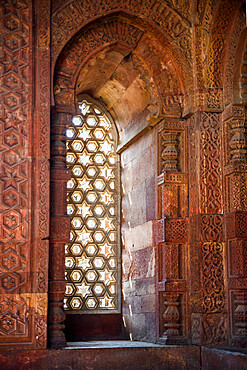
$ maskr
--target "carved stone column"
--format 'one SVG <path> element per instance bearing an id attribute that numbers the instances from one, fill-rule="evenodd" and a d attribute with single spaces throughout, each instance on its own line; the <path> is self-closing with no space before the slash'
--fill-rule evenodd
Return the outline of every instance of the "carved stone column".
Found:
<path id="1" fill-rule="evenodd" d="M 49 314 L 48 318 L 49 332 L 49 343 L 51 348 L 60 348 L 66 346 L 66 340 L 63 331 L 64 327 L 63 323 L 65 316 L 63 309 L 63 301 L 65 289 L 65 244 L 69 241 L 70 225 L 70 221 L 66 211 L 66 186 L 67 182 L 70 178 L 70 173 L 66 166 L 65 159 L 66 161 L 66 127 L 70 122 L 72 116 L 66 112 L 55 112 L 52 116 L 51 139 L 51 182 L 50 186 L 51 192 L 51 202 L 50 207 L 51 211 L 50 226 L 49 280 Z"/>
<path id="2" fill-rule="evenodd" d="M 162 338 L 166 341 L 166 344 L 173 343 L 175 339 L 180 338 L 180 331 L 182 327 L 181 322 L 181 318 L 180 307 L 181 303 L 179 299 L 180 298 L 180 294 L 169 294 L 169 293 L 164 295 L 164 307 L 165 307 L 163 315 L 164 323 L 164 330 Z"/>
<path id="3" fill-rule="evenodd" d="M 231 161 L 246 161 L 247 147 L 247 140 L 245 122 L 245 118 L 243 117 L 238 117 L 236 118 L 232 118 L 232 120 L 230 120 L 231 132 L 230 132 L 232 136 L 229 143 L 229 146 L 231 149 L 230 153 L 231 157 Z"/>
<path id="4" fill-rule="evenodd" d="M 159 306 L 159 312 L 157 312 L 160 321 L 159 332 L 159 342 L 166 344 L 175 344 L 188 343 L 187 298 L 187 276 L 184 262 L 187 258 L 188 228 L 188 180 L 187 182 L 186 147 L 187 125 L 186 121 L 171 120 L 165 120 L 158 125 L 160 131 L 158 135 L 160 152 L 159 153 L 158 195 L 159 199 L 159 218 L 154 224 L 154 235 L 157 248 L 158 268 L 157 279 Z"/>
<path id="5" fill-rule="evenodd" d="M 247 343 L 247 326 L 246 322 L 247 314 L 247 221 L 247 198 L 246 194 L 247 182 L 247 154 L 246 121 L 246 108 L 242 106 L 233 105 L 228 107 L 224 113 L 225 149 L 225 163 L 224 172 L 225 178 L 226 230 L 227 246 L 226 250 L 228 307 L 229 313 L 230 341 L 230 345 L 236 347 L 246 347 Z"/>

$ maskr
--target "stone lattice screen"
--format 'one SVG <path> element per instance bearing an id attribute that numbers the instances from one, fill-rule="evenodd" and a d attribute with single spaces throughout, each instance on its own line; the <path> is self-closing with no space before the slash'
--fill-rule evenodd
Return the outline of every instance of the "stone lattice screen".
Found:
<path id="1" fill-rule="evenodd" d="M 70 241 L 65 247 L 66 281 L 67 279 L 64 307 L 67 312 L 101 312 L 106 311 L 115 312 L 119 311 L 119 273 L 118 268 L 119 260 L 119 233 L 118 178 L 118 157 L 115 153 L 115 134 L 111 121 L 102 111 L 99 107 L 83 99 L 78 105 L 80 114 L 73 116 L 71 125 L 67 130 L 67 164 L 71 171 L 71 178 L 67 184 L 67 212 L 71 219 Z"/>

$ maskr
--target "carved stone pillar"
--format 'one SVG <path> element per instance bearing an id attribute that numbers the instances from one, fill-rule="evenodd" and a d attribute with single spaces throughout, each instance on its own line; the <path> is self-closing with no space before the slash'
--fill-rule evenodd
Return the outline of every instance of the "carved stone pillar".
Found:
<path id="1" fill-rule="evenodd" d="M 70 178 L 70 173 L 66 166 L 65 159 L 66 161 L 66 127 L 70 122 L 71 114 L 63 112 L 55 112 L 52 117 L 51 138 L 51 182 L 50 186 L 51 192 L 51 202 L 50 207 L 51 211 L 50 224 L 50 242 L 49 265 L 49 314 L 48 318 L 49 332 L 49 343 L 51 348 L 60 348 L 66 346 L 66 340 L 63 331 L 64 327 L 63 323 L 65 316 L 63 309 L 63 301 L 65 289 L 65 244 L 69 241 L 70 225 L 70 221 L 66 211 L 66 186 L 67 182 Z"/>
<path id="2" fill-rule="evenodd" d="M 158 268 L 157 279 L 159 306 L 159 312 L 157 312 L 160 321 L 159 330 L 159 342 L 166 344 L 176 344 L 187 343 L 188 339 L 187 302 L 187 276 L 184 262 L 187 258 L 188 228 L 188 189 L 186 157 L 186 141 L 187 125 L 186 121 L 165 120 L 159 124 L 160 131 L 158 135 L 160 152 L 159 153 L 158 195 L 159 199 L 159 219 L 154 224 L 154 235 L 157 248 Z"/>
<path id="3" fill-rule="evenodd" d="M 193 344 L 204 345 L 226 345 L 228 337 L 225 276 L 224 261 L 225 252 L 224 233 L 224 222 L 222 212 L 223 205 L 222 196 L 222 138 L 221 113 L 203 112 L 197 112 L 190 118 L 189 131 L 189 163 L 190 205 L 189 209 L 190 269 L 190 294 L 191 316 L 191 339 Z"/>
<path id="4" fill-rule="evenodd" d="M 230 337 L 230 345 L 236 347 L 246 347 L 247 343 L 247 198 L 246 194 L 247 182 L 247 154 L 246 123 L 246 108 L 243 106 L 234 106 L 229 106 L 224 113 L 225 137 L 225 166 L 224 171 L 225 179 L 226 229 L 227 247 L 226 251 L 227 263 L 227 283 Z"/>

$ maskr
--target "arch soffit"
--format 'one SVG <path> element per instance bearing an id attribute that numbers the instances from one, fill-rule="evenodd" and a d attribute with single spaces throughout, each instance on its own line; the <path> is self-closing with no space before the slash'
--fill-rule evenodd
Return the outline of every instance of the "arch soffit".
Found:
<path id="1" fill-rule="evenodd" d="M 246 76 L 247 70 L 247 29 L 245 25 L 245 29 L 242 31 L 237 48 L 234 62 L 235 70 L 234 68 L 233 85 L 233 100 L 234 104 L 242 104 L 247 105 L 247 94 L 246 90 L 247 80 Z"/>
<path id="2" fill-rule="evenodd" d="M 231 35 L 231 31 L 235 21 L 238 12 L 241 5 L 241 0 L 221 0 L 218 6 L 215 10 L 215 13 L 213 17 L 213 23 L 211 27 L 211 33 L 209 39 L 207 57 L 205 72 L 205 85 L 206 89 L 212 89 L 219 90 L 223 88 L 223 79 L 224 69 L 226 61 L 227 46 Z M 220 98 L 222 101 L 222 91 L 220 94 Z"/>
<path id="3" fill-rule="evenodd" d="M 181 107 L 181 95 L 185 93 L 189 94 L 193 87 L 192 75 L 184 54 L 171 44 L 164 44 L 164 36 L 162 42 L 152 35 L 143 31 L 141 27 L 135 26 L 133 19 L 125 18 L 122 13 L 117 14 L 113 17 L 106 17 L 100 18 L 80 30 L 70 41 L 64 48 L 60 54 L 56 64 L 54 79 L 54 87 L 55 101 L 60 104 L 62 103 L 67 105 L 71 101 L 76 82 L 79 72 L 87 63 L 92 57 L 96 57 L 103 50 L 118 44 L 118 48 L 127 49 L 129 54 L 132 51 L 139 60 L 137 64 L 144 71 L 149 69 L 149 83 L 145 75 L 145 83 L 154 90 L 160 95 L 161 105 L 164 109 L 158 109 L 159 112 L 165 112 L 169 104 L 176 104 Z M 176 86 L 172 83 L 174 91 L 168 92 L 164 85 L 165 83 L 177 80 Z M 153 93 L 153 101 L 157 106 L 157 93 Z M 187 51 L 190 52 L 189 47 L 187 44 Z M 183 86 L 187 86 L 185 91 Z M 178 59 L 180 62 L 178 66 Z"/>

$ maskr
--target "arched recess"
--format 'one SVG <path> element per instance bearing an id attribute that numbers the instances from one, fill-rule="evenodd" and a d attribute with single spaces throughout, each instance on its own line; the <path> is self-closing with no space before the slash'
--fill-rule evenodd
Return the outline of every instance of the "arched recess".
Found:
<path id="1" fill-rule="evenodd" d="M 246 261 L 245 257 L 246 249 L 246 234 L 243 232 L 239 232 L 240 226 L 246 224 L 247 208 L 246 197 L 247 151 L 246 108 L 247 101 L 246 88 L 247 31 L 246 24 L 245 5 L 242 1 L 242 8 L 238 7 L 236 15 L 227 46 L 227 51 L 224 65 L 223 82 L 224 93 L 223 130 L 223 137 L 224 141 L 223 150 L 223 154 L 224 161 L 223 165 L 225 201 L 224 209 L 226 230 L 226 250 L 225 254 L 227 298 L 229 337 L 229 345 L 235 347 L 246 347 L 246 330 L 239 330 L 243 323 L 242 319 L 238 315 L 246 303 Z M 230 228 L 234 224 L 237 226 Z"/>
<path id="2" fill-rule="evenodd" d="M 118 150 L 120 152 L 160 120 L 163 116 L 178 118 L 182 116 L 184 108 L 183 103 L 183 97 L 185 91 L 182 81 L 187 81 L 191 79 L 190 74 L 185 77 L 178 72 L 185 69 L 183 65 L 178 66 L 171 56 L 171 50 L 165 47 L 154 36 L 135 24 L 133 19 L 115 14 L 114 16 L 101 19 L 84 28 L 72 38 L 62 51 L 57 61 L 54 76 L 54 105 L 51 130 L 51 212 L 50 245 L 49 312 L 50 344 L 55 347 L 64 346 L 66 342 L 62 331 L 64 318 L 62 303 L 65 288 L 64 273 L 64 244 L 68 241 L 69 220 L 66 214 L 66 183 L 70 176 L 65 164 L 65 131 L 75 111 L 76 95 L 86 93 L 101 102 L 113 117 L 115 121 L 120 134 Z M 191 86 L 191 81 L 187 85 L 188 90 Z"/>
<path id="3" fill-rule="evenodd" d="M 229 39 L 231 35 L 232 28 L 235 24 L 237 15 L 242 4 L 241 0 L 232 1 L 230 0 L 221 0 L 217 8 L 212 26 L 207 53 L 207 58 L 204 78 L 205 82 L 205 109 L 209 111 L 223 111 L 223 92 L 224 72 L 224 68 L 227 57 L 227 50 Z"/>
<path id="4" fill-rule="evenodd" d="M 242 104 L 246 106 L 247 104 L 247 29 L 245 28 L 241 35 L 239 43 L 237 50 L 235 61 L 235 69 L 233 85 L 234 87 L 233 93 L 234 93 L 233 97 L 235 105 L 236 104 Z"/>

